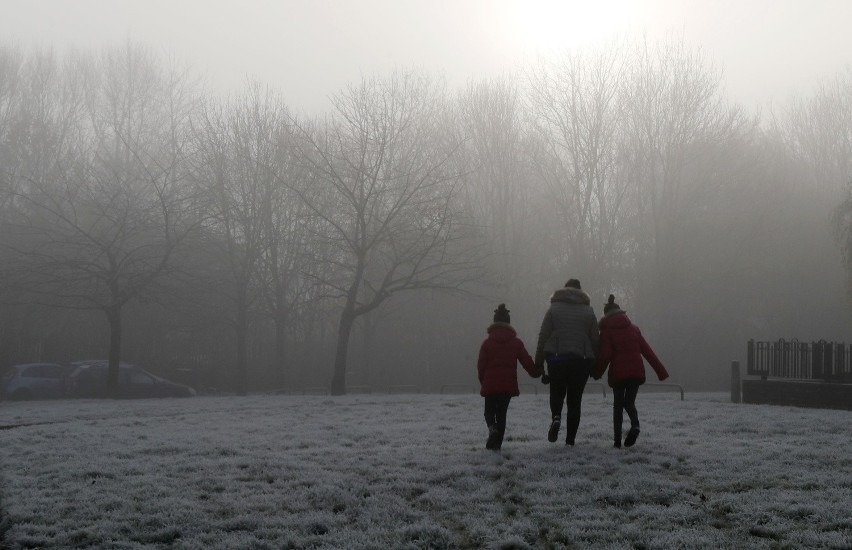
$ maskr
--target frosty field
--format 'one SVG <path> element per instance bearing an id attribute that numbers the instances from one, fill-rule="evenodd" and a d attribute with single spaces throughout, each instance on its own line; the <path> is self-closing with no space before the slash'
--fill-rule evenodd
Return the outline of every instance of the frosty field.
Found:
<path id="1" fill-rule="evenodd" d="M 547 443 L 547 395 L 528 392 L 511 402 L 506 440 L 501 453 L 484 450 L 486 432 L 479 395 L 403 395 L 200 397 L 185 399 L 3 403 L 0 412 L 3 505 L 13 524 L 5 542 L 13 548 L 836 548 L 852 548 L 852 437 L 850 412 L 731 404 L 726 394 L 675 394 L 640 391 L 637 403 L 643 430 L 635 448 L 615 450 L 611 442 L 611 397 L 588 391 L 576 447 Z"/>

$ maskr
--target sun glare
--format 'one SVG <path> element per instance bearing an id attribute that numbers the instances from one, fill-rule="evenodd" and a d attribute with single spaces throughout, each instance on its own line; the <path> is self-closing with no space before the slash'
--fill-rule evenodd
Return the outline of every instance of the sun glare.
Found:
<path id="1" fill-rule="evenodd" d="M 628 0 L 522 0 L 510 2 L 509 7 L 510 24 L 517 34 L 516 38 L 521 48 L 529 53 L 545 53 L 564 50 L 593 44 L 613 38 L 619 31 L 624 29 L 631 17 L 631 7 Z"/>

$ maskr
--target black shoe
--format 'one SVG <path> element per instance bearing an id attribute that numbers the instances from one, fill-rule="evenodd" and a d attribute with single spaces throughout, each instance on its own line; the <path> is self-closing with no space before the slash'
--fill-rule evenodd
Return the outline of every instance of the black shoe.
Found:
<path id="1" fill-rule="evenodd" d="M 556 416 L 552 421 L 548 431 L 548 442 L 556 442 L 558 438 L 558 434 L 560 427 L 560 418 Z"/>
<path id="2" fill-rule="evenodd" d="M 486 445 L 486 449 L 491 450 L 500 450 L 500 432 L 496 426 L 490 426 L 488 439 Z"/>
<path id="3" fill-rule="evenodd" d="M 641 430 L 637 427 L 632 427 L 625 438 L 624 443 L 624 447 L 630 447 L 634 445 Z"/>
<path id="4" fill-rule="evenodd" d="M 622 446 L 620 439 L 615 439 L 613 447 L 616 448 L 620 449 Z"/>

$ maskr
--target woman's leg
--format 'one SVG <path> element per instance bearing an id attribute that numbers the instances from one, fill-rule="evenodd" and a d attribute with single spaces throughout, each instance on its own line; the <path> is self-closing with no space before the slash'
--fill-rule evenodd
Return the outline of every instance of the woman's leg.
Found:
<path id="1" fill-rule="evenodd" d="M 561 416 L 566 397 L 567 381 L 566 381 L 564 365 L 552 363 L 548 367 L 550 375 L 550 406 L 552 418 L 559 419 Z"/>
<path id="2" fill-rule="evenodd" d="M 558 435 L 563 405 L 566 400 L 567 381 L 566 378 L 566 364 L 559 362 L 548 362 L 548 368 L 550 379 L 550 398 L 551 420 L 548 432 L 548 440 L 553 443 L 558 439 Z"/>
<path id="3" fill-rule="evenodd" d="M 566 414 L 566 444 L 573 446 L 580 422 L 582 397 L 589 375 L 589 369 L 587 361 L 584 358 L 570 363 L 568 369 L 568 382 L 566 392 L 567 409 Z"/>

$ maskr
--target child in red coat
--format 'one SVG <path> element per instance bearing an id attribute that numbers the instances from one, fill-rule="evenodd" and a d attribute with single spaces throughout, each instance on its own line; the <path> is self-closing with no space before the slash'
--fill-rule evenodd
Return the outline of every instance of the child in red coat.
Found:
<path id="1" fill-rule="evenodd" d="M 505 432 L 507 411 L 511 397 L 519 395 L 517 376 L 517 363 L 520 362 L 524 369 L 534 378 L 540 377 L 542 373 L 535 365 L 530 355 L 510 324 L 509 312 L 504 304 L 500 304 L 494 313 L 493 322 L 487 329 L 488 335 L 480 347 L 477 366 L 481 389 L 480 393 L 485 399 L 485 418 L 489 431 L 486 448 L 490 450 L 500 450 Z"/>
<path id="2" fill-rule="evenodd" d="M 599 321 L 600 333 L 600 350 L 593 376 L 597 381 L 609 367 L 608 384 L 613 389 L 614 399 L 613 421 L 614 429 L 614 447 L 621 448 L 622 410 L 626 411 L 630 419 L 631 427 L 624 441 L 624 447 L 631 447 L 635 442 L 640 432 L 638 415 L 635 404 L 639 386 L 646 382 L 643 357 L 647 360 L 661 381 L 669 377 L 666 369 L 642 335 L 640 329 L 630 321 L 626 314 L 614 301 L 614 295 L 609 295 L 607 303 L 604 308 L 604 317 Z"/>

